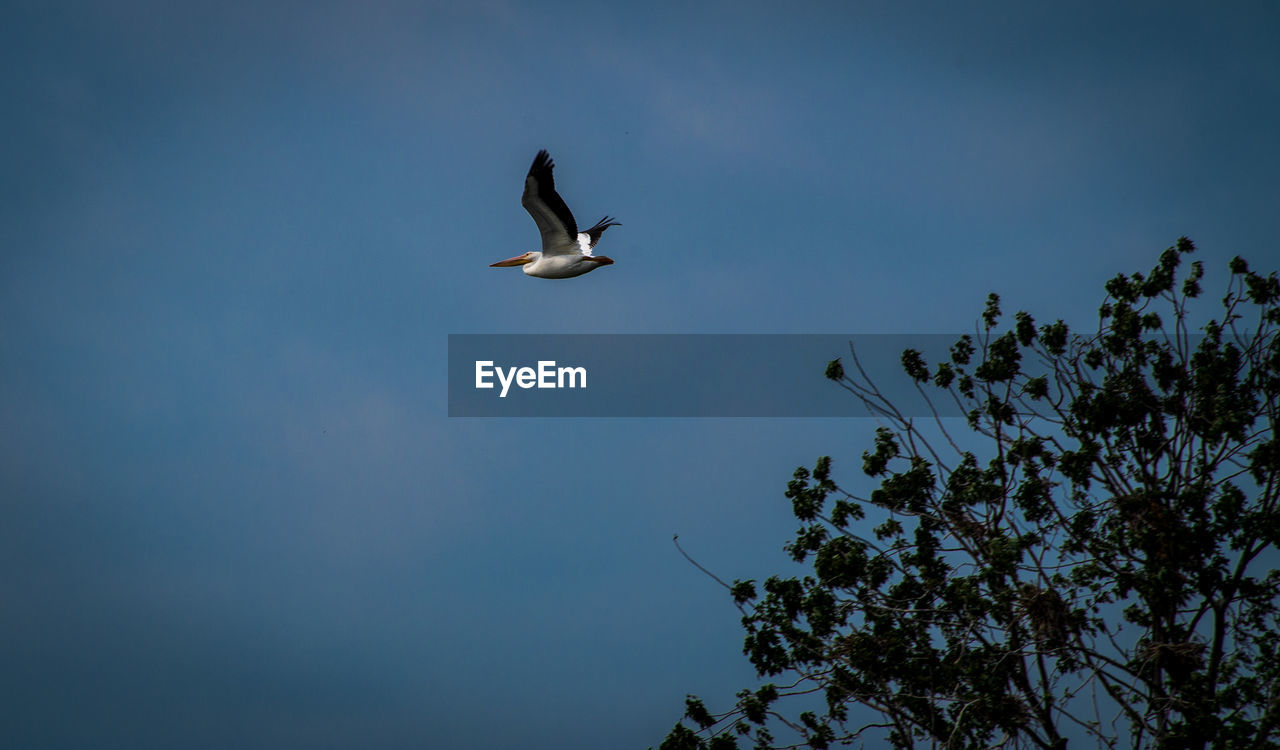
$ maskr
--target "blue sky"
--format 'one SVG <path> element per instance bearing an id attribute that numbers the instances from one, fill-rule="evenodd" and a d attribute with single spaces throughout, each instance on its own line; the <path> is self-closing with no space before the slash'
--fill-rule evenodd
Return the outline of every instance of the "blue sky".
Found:
<path id="1" fill-rule="evenodd" d="M 781 547 L 795 526 L 782 493 L 793 469 L 826 453 L 851 485 L 875 424 L 868 420 L 733 419 L 448 419 L 445 358 L 448 333 L 945 333 L 971 330 L 989 290 L 1038 317 L 1092 325 L 1105 279 L 1147 267 L 1181 234 L 1198 242 L 1213 292 L 1233 254 L 1275 269 L 1280 194 L 1280 12 L 1264 7 L 1210 10 L 1197 3 L 1079 4 L 1051 9 L 1023 3 L 545 3 L 492 1 L 461 4 L 5 3 L 0 31 L 0 358 L 0 590 L 8 612 L 0 621 L 0 735 L 21 748 L 644 747 L 661 741 L 691 691 L 726 702 L 751 679 L 732 602 L 674 551 L 671 535 L 723 578 L 761 577 L 787 568 Z M 556 157 L 558 187 L 581 221 L 619 217 L 599 248 L 617 263 L 571 282 L 548 282 L 487 264 L 536 247 L 537 231 L 518 203 L 524 173 L 539 147 Z"/>

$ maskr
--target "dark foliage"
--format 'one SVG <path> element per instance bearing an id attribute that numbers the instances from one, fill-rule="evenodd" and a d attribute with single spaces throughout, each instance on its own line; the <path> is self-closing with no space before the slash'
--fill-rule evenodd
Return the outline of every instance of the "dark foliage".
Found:
<path id="1" fill-rule="evenodd" d="M 1108 282 L 1096 332 L 1074 334 L 1060 321 L 1038 327 L 1027 313 L 1015 314 L 1012 329 L 1002 330 L 998 296 L 988 298 L 979 335 L 960 338 L 947 361 L 930 365 L 917 351 L 904 352 L 902 367 L 924 393 L 958 401 L 968 418 L 964 436 L 947 431 L 954 424 L 906 417 L 854 368 L 833 361 L 825 372 L 884 418 L 861 467 L 879 486 L 863 497 L 838 486 L 828 457 L 796 472 L 785 493 L 801 526 L 786 550 L 812 570 L 803 577 L 734 582 L 731 595 L 743 613 L 744 651 L 762 678 L 787 682 L 741 691 L 731 709 L 715 714 L 690 695 L 684 724 L 678 724 L 661 748 L 828 747 L 833 745 L 1063 748 L 1071 735 L 1100 746 L 1178 748 L 1275 746 L 1280 740 L 1280 573 L 1265 564 L 1280 545 L 1280 448 L 1274 433 L 1280 405 L 1280 282 L 1235 258 L 1221 316 L 1192 331 L 1188 303 L 1200 295 L 1203 269 L 1198 261 L 1178 271 L 1195 246 L 1185 238 L 1164 252 L 1150 274 L 1120 275 Z"/>

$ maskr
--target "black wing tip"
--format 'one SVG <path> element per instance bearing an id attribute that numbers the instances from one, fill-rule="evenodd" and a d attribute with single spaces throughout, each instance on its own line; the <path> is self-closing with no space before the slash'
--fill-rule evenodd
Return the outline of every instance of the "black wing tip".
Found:
<path id="1" fill-rule="evenodd" d="M 622 224 L 612 217 L 606 215 L 587 231 L 589 232 L 598 231 L 602 232 L 606 229 L 612 226 L 621 226 Z"/>
<path id="2" fill-rule="evenodd" d="M 546 170 L 549 171 L 555 167 L 554 162 L 551 158 L 547 150 L 543 149 L 538 151 L 530 167 L 530 172 Z"/>

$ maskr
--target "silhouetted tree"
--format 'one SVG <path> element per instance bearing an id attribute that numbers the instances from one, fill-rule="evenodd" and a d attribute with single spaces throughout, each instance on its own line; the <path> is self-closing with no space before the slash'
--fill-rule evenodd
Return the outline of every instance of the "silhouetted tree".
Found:
<path id="1" fill-rule="evenodd" d="M 1201 292 L 1202 264 L 1197 260 L 1179 277 L 1180 262 L 1196 248 L 1185 237 L 1164 252 L 1150 274 L 1120 275 L 1108 282 L 1097 331 L 1076 335 L 1061 321 L 1038 327 L 1023 311 L 1002 331 L 998 296 L 989 296 L 978 335 L 959 338 L 946 361 L 930 366 L 916 350 L 903 352 L 903 368 L 926 395 L 956 400 L 968 419 L 962 436 L 953 422 L 905 416 L 869 381 L 853 356 L 854 376 L 836 359 L 826 372 L 882 417 L 872 448 L 863 454 L 862 470 L 879 484 L 867 497 L 844 491 L 833 478 L 830 458 L 797 470 L 786 491 L 801 527 L 785 550 L 812 570 L 805 576 L 736 581 L 729 589 L 743 613 L 744 650 L 762 679 L 784 679 L 740 692 L 732 708 L 713 714 L 698 697 L 688 696 L 685 715 L 661 748 L 778 747 L 773 731 L 789 734 L 783 746 L 824 748 L 838 744 L 1064 748 L 1069 736 L 1086 737 L 1089 746 L 1181 748 L 1275 746 L 1280 739 L 1280 573 L 1273 567 L 1280 540 L 1280 447 L 1275 438 L 1280 389 L 1280 282 L 1234 258 L 1221 316 L 1193 331 L 1189 307 Z"/>

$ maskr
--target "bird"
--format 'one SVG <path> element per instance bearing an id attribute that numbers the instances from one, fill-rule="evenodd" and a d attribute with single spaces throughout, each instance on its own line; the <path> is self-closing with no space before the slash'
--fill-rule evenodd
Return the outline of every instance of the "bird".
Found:
<path id="1" fill-rule="evenodd" d="M 542 249 L 490 264 L 490 268 L 523 266 L 524 273 L 530 276 L 555 279 L 576 277 L 615 262 L 611 258 L 591 254 L 606 229 L 622 225 L 607 215 L 586 231 L 579 232 L 573 215 L 554 187 L 553 171 L 555 164 L 546 150 L 540 150 L 535 157 L 527 174 L 521 202 L 533 219 L 541 235 Z"/>

